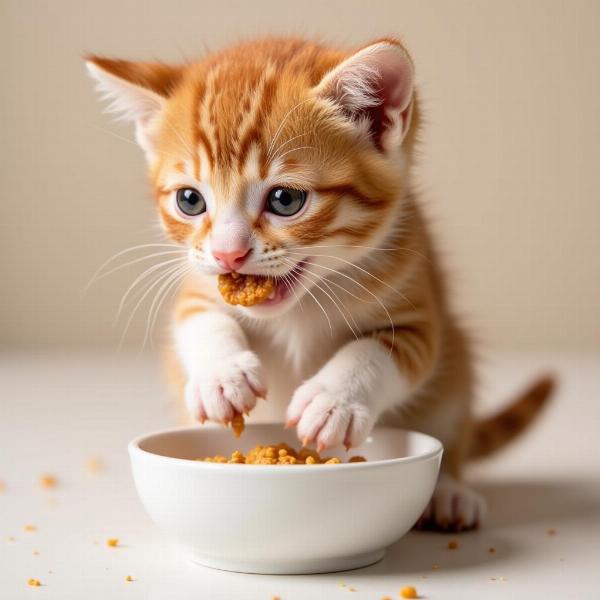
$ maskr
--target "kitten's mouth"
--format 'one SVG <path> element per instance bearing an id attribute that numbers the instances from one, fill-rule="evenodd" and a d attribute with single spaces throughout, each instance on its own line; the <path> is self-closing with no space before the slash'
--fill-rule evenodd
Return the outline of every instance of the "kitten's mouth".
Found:
<path id="1" fill-rule="evenodd" d="M 256 274 L 245 274 L 234 272 L 218 275 L 218 288 L 224 300 L 229 304 L 247 307 L 261 306 L 270 307 L 280 304 L 289 297 L 297 283 L 304 269 L 305 261 L 301 261 L 286 273 L 282 275 L 273 277 Z"/>
<path id="2" fill-rule="evenodd" d="M 305 261 L 301 261 L 283 276 L 278 276 L 274 278 L 275 286 L 274 288 L 266 299 L 259 304 L 262 306 L 274 306 L 280 303 L 289 297 L 292 293 L 300 277 L 304 270 Z"/>

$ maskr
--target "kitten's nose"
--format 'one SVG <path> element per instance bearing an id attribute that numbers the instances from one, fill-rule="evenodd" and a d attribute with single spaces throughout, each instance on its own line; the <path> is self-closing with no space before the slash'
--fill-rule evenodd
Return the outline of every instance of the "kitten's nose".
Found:
<path id="1" fill-rule="evenodd" d="M 239 269 L 246 261 L 251 251 L 252 250 L 245 247 L 236 250 L 224 251 L 213 250 L 212 253 L 219 266 L 233 271 Z"/>

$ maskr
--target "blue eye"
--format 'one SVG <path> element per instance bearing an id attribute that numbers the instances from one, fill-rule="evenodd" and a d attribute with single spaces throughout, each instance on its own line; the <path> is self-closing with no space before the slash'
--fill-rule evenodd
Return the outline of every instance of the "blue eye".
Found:
<path id="1" fill-rule="evenodd" d="M 206 203 L 202 195 L 196 190 L 192 188 L 184 188 L 177 190 L 176 200 L 179 210 L 186 215 L 191 216 L 196 216 L 206 211 Z"/>
<path id="2" fill-rule="evenodd" d="M 307 192 L 300 190 L 285 188 L 273 188 L 268 195 L 266 208 L 272 213 L 281 216 L 291 216 L 299 212 L 304 205 L 307 197 Z"/>

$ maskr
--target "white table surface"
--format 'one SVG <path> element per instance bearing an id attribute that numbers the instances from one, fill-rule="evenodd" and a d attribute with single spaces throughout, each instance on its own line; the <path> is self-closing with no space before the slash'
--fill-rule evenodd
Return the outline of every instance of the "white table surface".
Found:
<path id="1" fill-rule="evenodd" d="M 268 600 L 277 595 L 283 600 L 317 600 L 398 598 L 398 590 L 405 585 L 415 585 L 423 599 L 554 598 L 600 599 L 600 357 L 502 357 L 489 362 L 482 372 L 482 411 L 497 406 L 542 367 L 553 367 L 561 377 L 560 393 L 532 431 L 499 456 L 473 467 L 470 479 L 489 498 L 489 519 L 483 531 L 452 537 L 460 542 L 458 550 L 447 550 L 448 535 L 412 532 L 391 548 L 380 564 L 351 572 L 312 576 L 269 576 L 234 574 L 207 569 L 188 562 L 169 540 L 165 539 L 142 510 L 131 480 L 126 452 L 126 441 L 141 433 L 171 425 L 175 419 L 168 404 L 156 357 L 79 354 L 69 355 L 0 355 L 0 479 L 6 487 L 0 495 L 0 598 L 10 600 L 23 598 L 68 599 L 143 599 Z M 60 485 L 53 491 L 41 491 L 36 480 L 42 472 L 56 474 Z M 94 456 L 102 458 L 106 469 L 94 475 L 86 472 L 85 460 Z M 108 537 L 119 537 L 120 547 L 112 549 L 105 544 Z M 38 578 L 44 585 L 36 589 L 27 585 L 28 578 Z M 23 531 L 26 523 L 38 526 L 35 532 Z M 548 528 L 557 529 L 554 536 L 547 535 Z M 136 581 L 124 582 L 128 574 Z"/>

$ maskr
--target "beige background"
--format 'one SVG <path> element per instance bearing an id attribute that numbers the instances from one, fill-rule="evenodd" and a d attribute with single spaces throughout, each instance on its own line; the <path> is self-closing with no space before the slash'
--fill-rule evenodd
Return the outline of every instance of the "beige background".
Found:
<path id="1" fill-rule="evenodd" d="M 391 33 L 402 35 L 414 56 L 427 118 L 419 178 L 449 270 L 457 305 L 476 336 L 492 349 L 600 350 L 600 2 L 590 1 L 349 1 L 312 2 L 197 0 L 160 2 L 3 0 L 0 4 L 0 38 L 2 67 L 0 173 L 0 345 L 5 347 L 116 346 L 123 327 L 110 328 L 119 298 L 136 271 L 106 279 L 82 297 L 81 289 L 103 259 L 132 244 L 160 239 L 146 185 L 141 151 L 113 134 L 132 140 L 131 130 L 103 116 L 79 56 L 87 50 L 122 57 L 179 60 L 254 34 L 298 32 L 348 44 Z M 146 313 L 142 311 L 124 344 L 139 349 Z"/>

